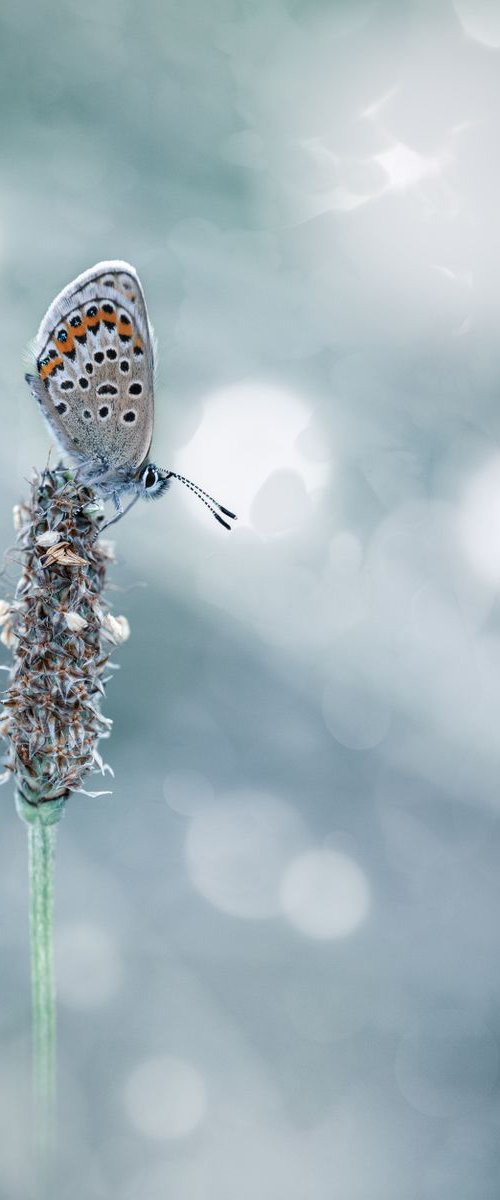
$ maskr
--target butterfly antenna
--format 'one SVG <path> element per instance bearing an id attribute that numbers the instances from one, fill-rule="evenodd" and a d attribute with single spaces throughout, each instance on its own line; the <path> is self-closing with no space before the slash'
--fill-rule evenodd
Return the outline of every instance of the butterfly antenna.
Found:
<path id="1" fill-rule="evenodd" d="M 223 525 L 226 529 L 231 530 L 232 526 L 219 515 L 221 513 L 233 520 L 237 519 L 236 515 L 218 502 L 198 485 L 185 477 L 175 472 L 170 472 L 170 475 L 180 481 L 200 499 L 207 507 L 218 522 Z"/>

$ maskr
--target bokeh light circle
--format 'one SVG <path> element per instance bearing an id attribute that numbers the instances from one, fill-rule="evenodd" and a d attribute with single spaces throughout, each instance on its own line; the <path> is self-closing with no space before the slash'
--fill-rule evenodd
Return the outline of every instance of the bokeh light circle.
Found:
<path id="1" fill-rule="evenodd" d="M 283 912 L 292 925 L 303 934 L 316 939 L 342 938 L 352 933 L 364 920 L 369 910 L 370 898 L 369 886 L 364 872 L 351 858 L 339 852 L 328 850 L 308 851 L 297 857 L 288 867 L 283 878 L 281 888 L 281 903 Z"/>
<path id="2" fill-rule="evenodd" d="M 453 0 L 455 11 L 463 30 L 469 37 L 483 45 L 493 49 L 500 48 L 500 7 L 497 0 Z"/>
<path id="3" fill-rule="evenodd" d="M 292 391 L 263 382 L 243 382 L 210 394 L 206 398 L 203 416 L 194 435 L 185 447 L 177 469 L 181 471 L 183 462 L 190 478 L 203 481 L 203 486 L 214 495 L 221 496 L 237 512 L 240 524 L 255 524 L 263 535 L 296 526 L 307 515 L 307 494 L 325 484 L 329 473 L 327 464 L 311 462 L 301 451 L 299 434 L 309 425 L 309 410 L 305 402 Z M 193 513 L 204 521 L 206 516 L 201 505 L 193 506 Z M 276 505 L 275 525 L 269 505 Z"/>
<path id="4" fill-rule="evenodd" d="M 473 569 L 484 579 L 498 586 L 500 582 L 500 456 L 496 455 L 471 478 L 466 489 L 458 515 L 458 532 L 466 556 Z"/>
<path id="5" fill-rule="evenodd" d="M 201 1075 L 191 1064 L 178 1058 L 165 1055 L 146 1060 L 133 1070 L 126 1083 L 124 1096 L 126 1111 L 131 1122 L 138 1132 L 153 1139 L 174 1139 L 186 1137 L 194 1131 L 203 1119 L 207 1104 L 205 1084 Z"/>

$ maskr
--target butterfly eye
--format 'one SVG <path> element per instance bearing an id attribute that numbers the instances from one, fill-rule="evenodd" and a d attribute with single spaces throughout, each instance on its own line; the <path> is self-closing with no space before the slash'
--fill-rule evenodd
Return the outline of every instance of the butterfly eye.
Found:
<path id="1" fill-rule="evenodd" d="M 150 498 L 158 498 L 168 488 L 170 479 L 170 472 L 166 472 L 159 470 L 153 463 L 148 463 L 143 469 L 140 476 L 140 481 L 144 489 L 146 496 Z"/>

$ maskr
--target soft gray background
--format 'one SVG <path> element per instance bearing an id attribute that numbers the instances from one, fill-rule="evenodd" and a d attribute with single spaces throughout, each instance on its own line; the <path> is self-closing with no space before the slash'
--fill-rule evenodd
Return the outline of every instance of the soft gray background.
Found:
<path id="1" fill-rule="evenodd" d="M 0 10 L 1 168 L 0 208 L 1 544 L 12 544 L 11 511 L 33 466 L 45 464 L 49 442 L 23 379 L 25 349 L 56 290 L 100 258 L 129 258 L 140 271 L 160 346 L 155 452 L 158 462 L 189 474 L 241 514 L 230 537 L 180 487 L 155 506 L 140 505 L 116 530 L 115 611 L 127 614 L 133 631 L 105 705 L 115 730 L 103 750 L 116 771 L 112 797 L 72 799 L 59 833 L 57 875 L 57 964 L 60 1000 L 61 1200 L 495 1200 L 500 1188 L 499 1020 L 500 516 L 500 164 L 500 5 L 482 0 L 335 3 L 317 0 L 107 0 L 51 4 L 8 0 Z M 8 787 L 4 789 L 0 860 L 1 960 L 0 1196 L 25 1200 L 29 1186 L 29 1004 L 26 840 Z"/>

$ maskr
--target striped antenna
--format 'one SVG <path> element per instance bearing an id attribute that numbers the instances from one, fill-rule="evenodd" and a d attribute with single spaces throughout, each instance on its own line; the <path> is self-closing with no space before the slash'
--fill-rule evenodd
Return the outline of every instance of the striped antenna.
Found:
<path id="1" fill-rule="evenodd" d="M 237 519 L 236 515 L 218 502 L 198 485 L 185 477 L 175 472 L 169 472 L 169 475 L 182 483 L 198 497 L 206 506 L 218 522 L 228 530 L 232 530 L 232 526 L 219 515 L 221 513 L 233 520 Z"/>

